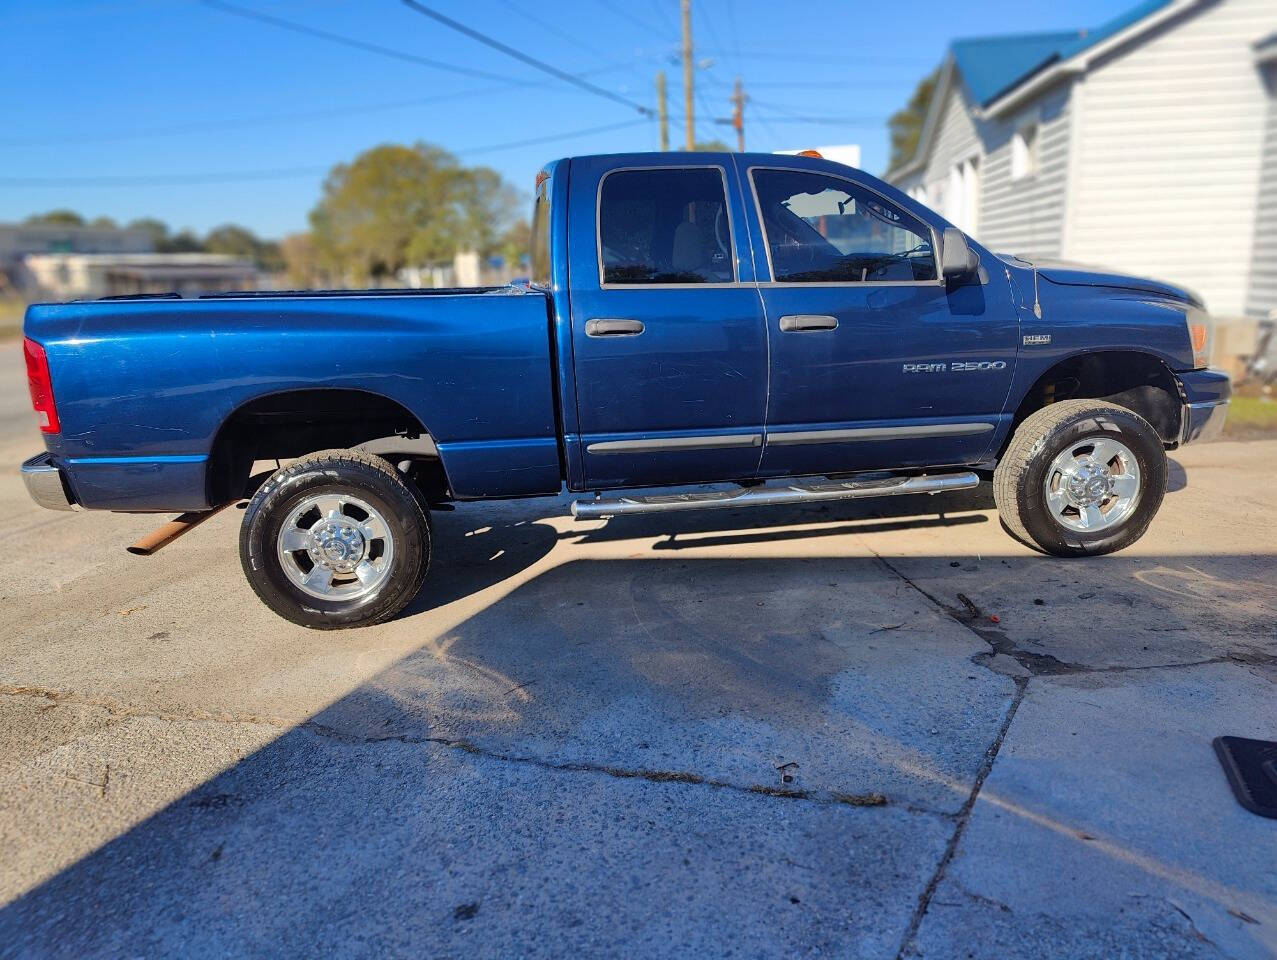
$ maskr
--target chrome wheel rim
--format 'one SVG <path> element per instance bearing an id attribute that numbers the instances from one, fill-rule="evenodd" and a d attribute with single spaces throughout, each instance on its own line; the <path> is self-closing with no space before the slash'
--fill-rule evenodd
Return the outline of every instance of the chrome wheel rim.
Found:
<path id="1" fill-rule="evenodd" d="M 345 494 L 325 493 L 303 498 L 289 513 L 278 534 L 277 553 L 283 572 L 296 588 L 317 599 L 343 601 L 359 599 L 376 594 L 389 576 L 394 556 L 394 539 L 383 516 L 365 500 Z"/>
<path id="2" fill-rule="evenodd" d="M 1117 440 L 1103 436 L 1084 439 L 1069 446 L 1054 459 L 1046 472 L 1044 490 L 1047 507 L 1055 521 L 1070 531 L 1089 533 L 1116 527 L 1129 518 L 1138 505 L 1141 487 L 1141 476 L 1137 460 L 1129 448 Z"/>

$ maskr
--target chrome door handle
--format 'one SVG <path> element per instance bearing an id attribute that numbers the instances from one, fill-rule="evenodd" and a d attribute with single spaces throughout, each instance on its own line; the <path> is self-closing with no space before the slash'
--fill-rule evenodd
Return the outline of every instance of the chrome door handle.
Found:
<path id="1" fill-rule="evenodd" d="M 641 334 L 645 328 L 641 321 L 630 319 L 610 319 L 598 318 L 587 321 L 585 328 L 586 335 L 590 337 L 635 336 Z"/>
<path id="2" fill-rule="evenodd" d="M 832 330 L 838 327 L 837 317 L 825 315 L 787 315 L 780 318 L 779 325 L 780 330 L 784 332 L 798 332 L 828 330 Z"/>

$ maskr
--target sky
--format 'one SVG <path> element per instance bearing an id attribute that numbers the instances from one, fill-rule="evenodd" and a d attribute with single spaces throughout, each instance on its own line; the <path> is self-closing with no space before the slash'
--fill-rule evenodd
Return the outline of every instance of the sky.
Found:
<path id="1" fill-rule="evenodd" d="M 393 0 L 0 0 L 0 89 L 7 91 L 0 126 L 0 223 L 59 207 L 126 221 L 148 215 L 200 232 L 231 221 L 273 239 L 304 229 L 328 169 L 379 143 L 424 141 L 455 152 L 464 163 L 490 165 L 529 196 L 536 171 L 551 157 L 658 148 L 657 124 L 637 108 L 655 108 L 655 74 L 667 73 L 673 146 L 684 141 L 678 0 L 422 0 L 425 5 L 597 87 L 613 98 L 578 88 L 467 37 Z M 734 142 L 729 97 L 737 75 L 745 86 L 745 147 L 761 152 L 849 142 L 862 145 L 862 168 L 880 174 L 887 164 L 887 117 L 905 103 L 919 79 L 939 63 L 954 37 L 1098 26 L 1134 1 L 923 0 L 887 5 L 846 0 L 692 0 L 697 138 Z M 356 48 L 245 16 L 228 8 L 286 21 L 363 44 Z"/>

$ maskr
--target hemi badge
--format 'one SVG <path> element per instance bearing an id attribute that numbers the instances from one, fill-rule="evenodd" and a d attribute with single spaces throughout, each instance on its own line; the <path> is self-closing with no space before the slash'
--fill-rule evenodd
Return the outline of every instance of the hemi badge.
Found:
<path id="1" fill-rule="evenodd" d="M 1052 337 L 1048 334 L 1038 334 L 1034 335 L 1024 335 L 1022 341 L 1024 346 L 1035 345 L 1043 345 L 1050 344 Z"/>

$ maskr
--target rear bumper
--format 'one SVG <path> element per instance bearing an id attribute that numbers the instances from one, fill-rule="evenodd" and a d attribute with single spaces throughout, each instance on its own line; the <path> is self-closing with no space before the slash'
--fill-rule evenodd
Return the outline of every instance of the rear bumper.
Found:
<path id="1" fill-rule="evenodd" d="M 1215 439 L 1220 435 L 1226 420 L 1228 406 L 1231 395 L 1231 382 L 1227 374 L 1221 371 L 1208 369 L 1182 373 L 1178 375 L 1185 402 L 1182 409 L 1180 443 L 1203 442 Z"/>
<path id="2" fill-rule="evenodd" d="M 21 473 L 29 495 L 39 506 L 56 510 L 72 510 L 78 508 L 70 492 L 70 488 L 61 470 L 54 462 L 51 455 L 45 452 L 29 459 L 22 464 Z"/>

